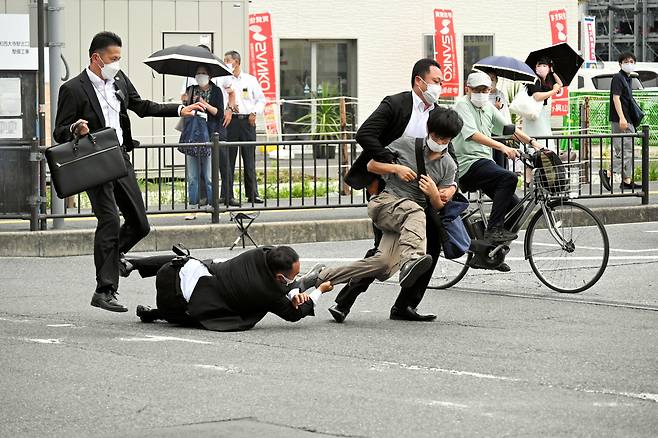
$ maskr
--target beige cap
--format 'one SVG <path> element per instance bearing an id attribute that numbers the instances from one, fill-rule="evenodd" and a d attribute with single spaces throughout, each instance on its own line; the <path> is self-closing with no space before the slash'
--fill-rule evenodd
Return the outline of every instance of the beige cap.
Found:
<path id="1" fill-rule="evenodd" d="M 466 85 L 472 88 L 483 86 L 491 87 L 492 83 L 491 79 L 488 74 L 480 71 L 474 71 L 468 75 Z"/>

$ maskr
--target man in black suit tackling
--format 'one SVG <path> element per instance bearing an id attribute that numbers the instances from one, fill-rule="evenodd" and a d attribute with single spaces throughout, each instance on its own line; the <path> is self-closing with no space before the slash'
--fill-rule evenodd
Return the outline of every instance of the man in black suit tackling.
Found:
<path id="1" fill-rule="evenodd" d="M 124 312 L 129 310 L 119 303 L 116 296 L 118 287 L 120 254 L 128 251 L 150 232 L 141 193 L 128 153 L 138 143 L 132 139 L 130 122 L 127 111 L 129 109 L 141 117 L 160 117 L 191 116 L 195 110 L 204 111 L 198 103 L 186 107 L 175 104 L 161 104 L 142 99 L 129 79 L 120 69 L 121 49 L 122 43 L 120 37 L 110 32 L 100 32 L 92 39 L 89 50 L 90 65 L 76 77 L 63 84 L 60 89 L 53 138 L 59 143 L 71 141 L 75 135 L 83 136 L 106 127 L 115 128 L 129 172 L 126 177 L 86 190 L 98 222 L 94 242 L 94 259 L 96 271 L 96 288 L 91 301 L 92 306 L 115 312 Z M 117 206 L 124 218 L 124 225 L 120 224 Z"/>
<path id="2" fill-rule="evenodd" d="M 380 162 L 391 163 L 396 158 L 384 148 L 393 141 L 404 135 L 416 138 L 427 137 L 427 121 L 430 113 L 435 107 L 440 95 L 443 76 L 440 65 L 432 59 L 421 59 L 415 63 L 412 70 L 411 81 L 412 90 L 385 97 L 378 107 L 361 126 L 356 133 L 356 139 L 363 149 L 362 154 L 355 161 L 346 178 L 347 184 L 357 189 L 367 188 L 369 196 L 379 193 L 383 188 L 383 181 L 377 176 L 367 171 L 367 163 L 372 159 Z M 390 318 L 398 320 L 425 321 L 435 320 L 436 316 L 431 314 L 424 315 L 417 313 L 416 308 L 422 299 L 437 261 L 440 250 L 440 243 L 436 231 L 432 225 L 432 221 L 427 219 L 427 253 L 433 257 L 432 267 L 411 286 L 402 289 L 390 313 Z M 375 278 L 352 280 L 341 290 L 329 311 L 337 322 L 343 322 L 358 295 L 366 290 Z M 382 235 L 380 230 L 373 226 L 376 246 L 366 253 L 366 258 L 374 255 Z M 456 190 L 455 186 L 441 190 L 448 200 Z M 458 163 L 451 143 L 448 150 L 454 161 Z"/>

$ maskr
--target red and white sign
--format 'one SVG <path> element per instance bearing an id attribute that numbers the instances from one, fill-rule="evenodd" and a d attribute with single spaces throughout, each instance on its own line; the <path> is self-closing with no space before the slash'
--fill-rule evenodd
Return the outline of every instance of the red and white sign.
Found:
<path id="1" fill-rule="evenodd" d="M 269 13 L 249 14 L 249 47 L 250 73 L 256 77 L 261 87 L 266 98 L 266 104 L 264 112 L 266 127 L 266 131 L 268 135 L 275 135 L 279 134 L 278 121 L 277 90 L 274 59 L 274 49 L 272 35 L 271 17 Z"/>
<path id="2" fill-rule="evenodd" d="M 592 63 L 596 63 L 596 38 L 595 17 L 583 17 L 583 48 L 582 52 L 586 64 Z"/>
<path id="3" fill-rule="evenodd" d="M 549 11 L 549 18 L 553 45 L 567 42 L 567 29 L 566 12 L 563 8 L 562 9 Z M 568 99 L 569 93 L 567 87 L 563 87 L 561 91 L 552 98 L 552 106 L 551 110 L 553 116 L 563 116 L 568 114 L 569 110 Z"/>
<path id="4" fill-rule="evenodd" d="M 434 36 L 435 50 L 435 59 L 440 64 L 444 79 L 442 86 L 442 96 L 459 96 L 460 92 L 459 81 L 459 70 L 457 58 L 457 50 L 455 33 L 454 28 L 453 12 L 448 9 L 435 9 L 434 14 L 435 32 Z"/>

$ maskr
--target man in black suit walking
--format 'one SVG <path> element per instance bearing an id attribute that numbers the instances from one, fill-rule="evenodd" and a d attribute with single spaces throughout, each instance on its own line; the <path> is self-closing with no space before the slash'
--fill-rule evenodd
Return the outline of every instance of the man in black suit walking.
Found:
<path id="1" fill-rule="evenodd" d="M 120 254 L 128 251 L 138 242 L 148 234 L 150 229 L 142 197 L 128 153 L 137 143 L 132 137 L 128 109 L 140 116 L 162 117 L 189 116 L 196 110 L 204 110 L 197 104 L 185 107 L 177 104 L 161 104 L 142 99 L 129 79 L 120 69 L 121 49 L 122 43 L 120 37 L 110 32 L 100 32 L 92 39 L 89 50 L 90 65 L 76 77 L 63 84 L 60 89 L 53 138 L 60 143 L 71 141 L 76 135 L 81 136 L 108 127 L 115 128 L 129 172 L 127 176 L 86 190 L 98 222 L 94 242 L 94 259 L 96 271 L 96 288 L 91 301 L 92 306 L 115 312 L 124 312 L 129 309 L 119 303 L 116 296 L 118 287 Z M 117 206 L 125 219 L 121 226 Z"/>
<path id="2" fill-rule="evenodd" d="M 383 181 L 377 176 L 367 171 L 367 163 L 372 159 L 380 162 L 391 163 L 396 158 L 384 147 L 404 135 L 416 138 L 427 137 L 427 122 L 430 113 L 435 107 L 440 95 L 443 76 L 440 65 L 432 59 L 422 59 L 416 62 L 412 70 L 411 81 L 412 90 L 385 97 L 379 106 L 361 126 L 356 134 L 356 139 L 363 149 L 363 153 L 355 161 L 346 178 L 346 182 L 355 189 L 367 188 L 368 194 L 373 195 L 383 190 Z M 417 313 L 416 309 L 423 297 L 430 280 L 440 252 L 440 242 L 432 221 L 427 219 L 427 253 L 433 257 L 432 267 L 411 286 L 402 289 L 390 312 L 390 318 L 398 320 L 429 321 L 436 319 L 436 315 L 430 314 L 424 315 Z M 336 304 L 329 309 L 336 322 L 343 322 L 359 294 L 365 291 L 375 278 L 366 278 L 352 281 L 341 290 L 336 299 Z M 366 257 L 374 256 L 383 233 L 374 226 L 375 247 L 366 253 Z M 448 199 L 455 193 L 456 187 L 442 189 L 443 196 Z M 457 164 L 452 143 L 447 150 Z"/>

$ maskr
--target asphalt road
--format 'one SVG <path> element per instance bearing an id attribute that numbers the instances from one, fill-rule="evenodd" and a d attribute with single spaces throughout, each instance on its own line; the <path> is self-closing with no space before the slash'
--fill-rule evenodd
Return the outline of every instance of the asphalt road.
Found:
<path id="1" fill-rule="evenodd" d="M 294 325 L 269 316 L 249 332 L 219 333 L 160 324 L 143 324 L 133 315 L 136 304 L 154 304 L 154 281 L 134 275 L 122 282 L 120 299 L 132 309 L 128 314 L 109 313 L 89 306 L 93 283 L 92 257 L 0 258 L 0 436 L 190 436 L 273 437 L 350 436 L 367 437 L 434 436 L 656 436 L 658 429 L 658 295 L 658 223 L 608 226 L 612 250 L 610 264 L 600 283 L 579 295 L 560 295 L 539 284 L 516 246 L 508 258 L 513 269 L 509 274 L 471 271 L 459 286 L 444 291 L 428 290 L 420 310 L 439 314 L 434 323 L 391 322 L 387 315 L 398 289 L 394 280 L 376 284 L 356 304 L 344 325 L 333 323 L 327 311 L 334 295 L 324 295 L 315 316 Z M 305 268 L 318 261 L 335 265 L 363 255 L 370 241 L 296 244 Z M 225 249 L 196 251 L 197 256 L 229 257 L 232 253 Z"/>

